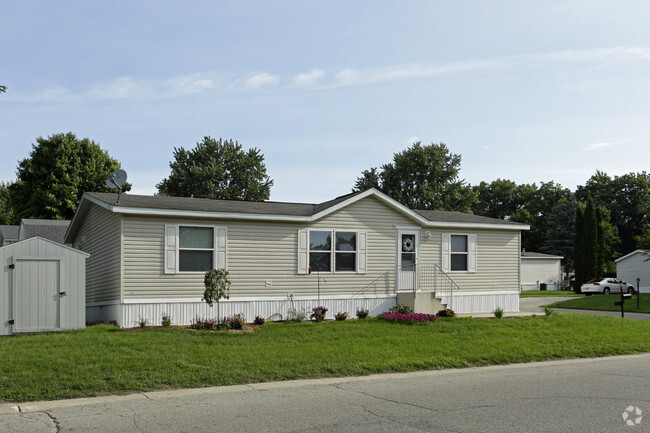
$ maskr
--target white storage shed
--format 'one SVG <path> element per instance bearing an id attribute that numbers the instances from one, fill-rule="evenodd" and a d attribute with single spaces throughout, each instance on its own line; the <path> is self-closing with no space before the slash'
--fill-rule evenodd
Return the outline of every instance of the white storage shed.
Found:
<path id="1" fill-rule="evenodd" d="M 639 278 L 641 282 L 639 286 L 641 293 L 650 293 L 650 250 L 643 250 L 639 249 L 616 260 L 617 274 L 617 278 L 622 280 L 635 287 L 636 287 L 636 279 Z"/>
<path id="2" fill-rule="evenodd" d="M 35 237 L 0 248 L 0 260 L 3 270 L 0 287 L 0 335 L 9 335 L 17 333 L 54 331 L 81 328 L 85 327 L 85 263 L 89 254 L 41 237 Z"/>

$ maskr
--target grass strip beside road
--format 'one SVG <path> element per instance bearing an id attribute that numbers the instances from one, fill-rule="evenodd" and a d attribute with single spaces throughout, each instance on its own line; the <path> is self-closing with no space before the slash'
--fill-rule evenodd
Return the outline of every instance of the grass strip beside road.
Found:
<path id="1" fill-rule="evenodd" d="M 550 307 L 557 308 L 579 309 L 605 311 L 620 311 L 620 306 L 615 306 L 615 302 L 620 300 L 620 294 L 612 294 L 606 295 L 596 294 L 591 296 L 584 296 L 580 298 L 557 302 L 549 305 Z M 650 313 L 650 294 L 642 294 L 639 300 L 641 302 L 637 310 L 637 295 L 633 294 L 631 299 L 625 300 L 624 307 L 626 312 Z"/>
<path id="2" fill-rule="evenodd" d="M 397 325 L 374 319 L 337 322 L 285 324 L 271 322 L 250 333 L 199 332 L 182 328 L 160 328 L 136 332 L 103 325 L 76 331 L 0 338 L 0 400 L 18 402 L 127 393 L 163 389 L 214 386 L 308 378 L 353 376 L 378 373 L 466 367 L 557 359 L 650 352 L 650 322 L 589 315 L 557 314 L 549 317 L 502 319 L 451 318 L 420 325 Z"/>
<path id="3" fill-rule="evenodd" d="M 564 291 L 566 290 L 561 291 L 555 290 L 551 291 L 529 290 L 520 292 L 520 298 L 539 297 L 583 297 L 584 295 L 574 293 L 573 291 Z"/>

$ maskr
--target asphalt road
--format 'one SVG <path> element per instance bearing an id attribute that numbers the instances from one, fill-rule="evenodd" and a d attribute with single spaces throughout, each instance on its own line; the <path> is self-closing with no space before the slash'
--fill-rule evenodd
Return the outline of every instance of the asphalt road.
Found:
<path id="1" fill-rule="evenodd" d="M 650 432 L 650 353 L 639 355 L 510 365 L 349 378 L 300 381 L 149 393 L 118 397 L 21 404 L 20 409 L 0 404 L 0 431 L 5 432 L 290 432 L 600 432 Z M 626 419 L 636 424 L 627 427 L 623 414 L 631 406 Z"/>

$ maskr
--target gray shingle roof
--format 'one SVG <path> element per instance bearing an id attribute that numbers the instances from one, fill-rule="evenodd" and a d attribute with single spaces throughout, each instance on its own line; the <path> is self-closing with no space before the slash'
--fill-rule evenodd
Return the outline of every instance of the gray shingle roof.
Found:
<path id="1" fill-rule="evenodd" d="M 555 258 L 562 258 L 562 256 L 541 253 L 535 252 L 526 251 L 521 253 L 522 258 L 546 258 L 550 259 Z"/>
<path id="2" fill-rule="evenodd" d="M 471 214 L 468 214 L 460 212 L 449 211 L 427 210 L 415 210 L 415 212 L 430 221 L 476 224 L 493 224 L 513 226 L 527 226 L 524 224 L 498 219 Z"/>
<path id="3" fill-rule="evenodd" d="M 63 244 L 64 242 L 66 232 L 70 224 L 70 220 L 58 220 L 36 219 L 21 219 L 21 227 L 20 240 L 24 240 L 39 236 Z"/>
<path id="4" fill-rule="evenodd" d="M 17 225 L 0 225 L 0 234 L 7 240 L 18 240 L 19 234 L 19 226 Z"/>
<path id="5" fill-rule="evenodd" d="M 87 193 L 87 195 L 107 204 L 116 207 L 138 208 L 168 210 L 247 214 L 310 217 L 362 193 L 358 192 L 341 196 L 319 204 L 291 203 L 268 201 L 255 202 L 251 201 L 240 201 L 179 197 L 153 196 L 122 194 L 118 204 L 116 203 L 117 195 L 113 193 Z M 519 226 L 526 227 L 526 225 L 492 218 L 458 212 L 423 210 L 416 210 L 415 213 L 432 222 L 444 222 L 478 224 L 494 224 L 514 227 Z"/>

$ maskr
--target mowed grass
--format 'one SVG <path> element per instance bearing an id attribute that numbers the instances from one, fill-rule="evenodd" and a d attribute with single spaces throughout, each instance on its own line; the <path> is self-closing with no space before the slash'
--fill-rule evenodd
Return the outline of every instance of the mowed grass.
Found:
<path id="1" fill-rule="evenodd" d="M 535 297 L 581 297 L 585 295 L 577 294 L 572 291 L 568 291 L 564 290 L 560 291 L 559 290 L 547 291 L 533 290 L 524 291 L 520 292 L 520 298 Z"/>
<path id="2" fill-rule="evenodd" d="M 308 378 L 361 375 L 376 373 L 451 368 L 581 357 L 593 357 L 644 352 L 650 351 L 650 322 L 588 315 L 557 314 L 549 317 L 502 319 L 449 318 L 422 325 L 398 325 L 374 319 L 337 322 L 288 324 L 276 323 L 267 324 L 253 332 L 240 334 L 201 332 L 178 328 L 161 328 L 140 332 L 119 329 L 111 326 L 97 326 L 77 331 L 0 338 L 0 400 L 17 402 L 115 394 L 171 388 L 201 387 Z"/>
<path id="3" fill-rule="evenodd" d="M 620 311 L 620 307 L 614 305 L 616 301 L 620 300 L 620 294 L 613 294 L 607 295 L 595 294 L 591 296 L 584 296 L 580 298 L 554 303 L 549 306 L 557 308 L 585 309 L 589 310 L 610 311 Z M 650 313 L 650 294 L 641 293 L 639 308 L 637 310 L 637 295 L 633 294 L 631 299 L 625 300 L 624 307 L 626 312 L 631 312 Z"/>

